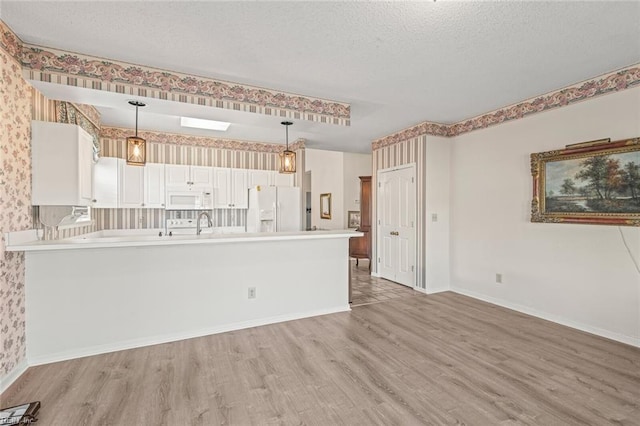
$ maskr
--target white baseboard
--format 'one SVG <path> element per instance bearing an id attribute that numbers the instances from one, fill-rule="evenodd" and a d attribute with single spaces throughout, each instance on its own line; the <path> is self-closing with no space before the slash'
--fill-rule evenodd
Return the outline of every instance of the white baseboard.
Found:
<path id="1" fill-rule="evenodd" d="M 4 377 L 0 381 L 0 395 L 12 384 L 26 371 L 29 366 L 26 358 L 21 361 Z"/>
<path id="2" fill-rule="evenodd" d="M 625 335 L 578 322 L 522 305 L 503 300 L 460 288 L 455 287 L 451 287 L 450 291 L 477 299 L 533 316 L 582 331 L 613 340 L 633 346 L 640 347 L 640 338 Z"/>
<path id="3" fill-rule="evenodd" d="M 380 278 L 381 276 L 378 272 L 374 271 L 371 271 L 370 275 L 376 277 Z"/>
<path id="4" fill-rule="evenodd" d="M 434 294 L 443 292 L 450 291 L 450 288 L 448 287 L 440 287 L 442 288 L 428 289 L 422 290 L 427 294 Z"/>
<path id="5" fill-rule="evenodd" d="M 172 342 L 215 334 L 260 326 L 317 316 L 349 311 L 351 310 L 350 305 L 325 309 L 277 316 L 222 325 L 214 327 L 191 331 L 143 338 L 89 347 L 39 356 L 30 356 L 27 351 L 28 366 L 33 366 L 113 352 L 147 346 Z"/>

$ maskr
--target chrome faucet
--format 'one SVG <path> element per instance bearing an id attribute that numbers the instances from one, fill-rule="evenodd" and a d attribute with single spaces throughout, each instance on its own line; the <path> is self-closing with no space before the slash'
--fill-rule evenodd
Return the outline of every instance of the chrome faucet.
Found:
<path id="1" fill-rule="evenodd" d="M 200 235 L 202 230 L 200 224 L 200 220 L 203 215 L 207 217 L 208 225 L 208 227 L 213 227 L 212 219 L 208 211 L 204 211 L 200 212 L 197 218 L 197 222 L 196 235 Z"/>

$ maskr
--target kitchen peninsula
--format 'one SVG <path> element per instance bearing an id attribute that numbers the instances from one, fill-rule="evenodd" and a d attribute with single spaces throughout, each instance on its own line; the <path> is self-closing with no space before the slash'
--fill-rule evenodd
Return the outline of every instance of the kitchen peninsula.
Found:
<path id="1" fill-rule="evenodd" d="M 18 241 L 10 235 L 6 250 L 26 252 L 26 304 L 27 356 L 30 366 L 124 349 L 167 342 L 305 317 L 349 310 L 348 297 L 349 264 L 348 259 L 348 242 L 350 237 L 363 235 L 352 230 L 248 234 L 210 234 L 181 236 L 91 234 L 58 241 Z"/>

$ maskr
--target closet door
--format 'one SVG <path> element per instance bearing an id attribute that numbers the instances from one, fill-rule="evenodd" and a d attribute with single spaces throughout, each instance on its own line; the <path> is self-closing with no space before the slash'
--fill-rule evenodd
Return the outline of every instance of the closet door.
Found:
<path id="1" fill-rule="evenodd" d="M 378 215 L 379 221 L 378 234 L 379 272 L 382 277 L 401 284 L 413 287 L 415 283 L 415 201 L 416 197 L 415 188 L 415 167 L 404 167 L 380 172 L 378 176 Z"/>

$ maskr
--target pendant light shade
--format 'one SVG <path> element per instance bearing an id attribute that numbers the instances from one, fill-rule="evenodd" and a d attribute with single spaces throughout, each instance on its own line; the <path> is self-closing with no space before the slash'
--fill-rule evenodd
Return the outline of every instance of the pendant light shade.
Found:
<path id="1" fill-rule="evenodd" d="M 146 159 L 146 141 L 142 138 L 138 136 L 138 108 L 146 106 L 144 103 L 137 101 L 129 101 L 128 103 L 136 107 L 135 136 L 128 137 L 126 145 L 127 151 L 126 162 L 130 165 L 145 165 Z"/>
<path id="2" fill-rule="evenodd" d="M 286 149 L 279 154 L 279 173 L 286 174 L 291 174 L 296 172 L 296 155 L 294 151 L 290 151 L 288 147 L 288 127 L 294 123 L 287 121 L 285 121 L 280 123 L 285 126 L 286 130 Z"/>

